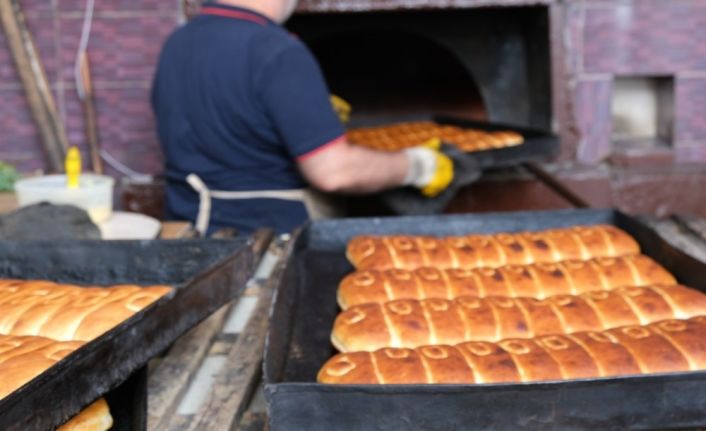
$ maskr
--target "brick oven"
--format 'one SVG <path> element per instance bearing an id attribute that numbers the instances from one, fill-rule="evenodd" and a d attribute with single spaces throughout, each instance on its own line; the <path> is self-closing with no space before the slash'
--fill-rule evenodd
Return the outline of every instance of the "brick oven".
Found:
<path id="1" fill-rule="evenodd" d="M 356 119 L 376 118 L 393 120 L 407 115 L 446 114 L 547 129 L 551 127 L 551 102 L 548 16 L 544 7 L 505 9 L 449 9 L 330 14 L 301 14 L 290 21 L 289 28 L 310 46 L 322 66 L 332 91 L 351 101 Z"/>
<path id="2" fill-rule="evenodd" d="M 348 62 L 359 65 L 357 58 L 383 50 L 394 50 L 395 37 L 420 46 L 435 44 L 453 57 L 468 72 L 467 87 L 478 87 L 472 107 L 453 101 L 471 117 L 485 114 L 488 120 L 552 129 L 562 138 L 561 156 L 547 167 L 595 206 L 616 206 L 628 211 L 664 214 L 674 211 L 706 213 L 704 189 L 706 178 L 706 44 L 695 36 L 706 22 L 706 3 L 697 0 L 655 1 L 622 1 L 600 0 L 571 1 L 533 0 L 342 1 L 311 0 L 302 2 L 301 13 L 291 25 L 317 52 L 334 90 L 356 94 L 363 89 L 346 88 L 354 76 L 337 69 Z M 521 171 L 493 173 L 461 194 L 450 207 L 451 212 L 522 209 L 568 205 L 542 185 Z M 425 49 L 411 49 L 400 56 L 416 59 L 422 77 L 430 60 Z M 374 65 L 387 64 L 397 71 L 410 65 L 391 55 L 388 61 L 374 60 Z M 444 83 L 456 87 L 455 96 L 474 90 L 464 89 L 463 82 L 447 78 Z M 343 34 L 363 45 L 359 50 L 350 50 Z M 452 61 L 435 64 L 453 67 Z M 420 104 L 409 98 L 413 107 Z M 382 103 L 382 95 L 374 101 Z"/>
<path id="3" fill-rule="evenodd" d="M 392 119 L 431 111 L 553 130 L 561 137 L 561 155 L 546 167 L 596 206 L 616 206 L 628 211 L 664 214 L 678 210 L 706 215 L 706 42 L 699 36 L 706 27 L 706 2 L 699 0 L 385 0 L 301 0 L 298 14 L 288 24 L 316 53 L 333 90 L 352 102 L 358 119 Z M 161 155 L 155 138 L 148 97 L 151 78 L 161 42 L 198 1 L 104 0 L 98 2 L 89 53 L 92 60 L 102 145 L 134 170 L 152 174 L 161 173 Z M 72 143 L 86 149 L 80 108 L 72 80 L 73 63 L 84 2 L 69 0 L 21 0 Z M 5 40 L 0 33 L 0 159 L 16 164 L 25 171 L 45 168 L 45 160 Z M 568 205 L 522 170 L 491 172 L 483 181 L 464 190 L 451 205 L 451 212 L 558 207 Z"/>

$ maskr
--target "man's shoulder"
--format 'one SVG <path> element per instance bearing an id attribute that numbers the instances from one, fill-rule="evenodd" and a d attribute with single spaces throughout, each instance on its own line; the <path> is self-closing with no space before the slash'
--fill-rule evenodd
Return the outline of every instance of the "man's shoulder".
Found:
<path id="1" fill-rule="evenodd" d="M 258 44 L 264 50 L 271 53 L 284 51 L 288 49 L 297 49 L 306 48 L 300 40 L 290 33 L 283 27 L 275 25 L 271 25 L 262 28 L 255 34 L 254 42 Z"/>

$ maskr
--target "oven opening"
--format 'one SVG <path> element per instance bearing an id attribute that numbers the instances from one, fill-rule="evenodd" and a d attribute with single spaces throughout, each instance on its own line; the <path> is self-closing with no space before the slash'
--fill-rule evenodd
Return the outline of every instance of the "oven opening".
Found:
<path id="1" fill-rule="evenodd" d="M 551 90 L 548 9 L 544 7 L 508 7 L 497 8 L 319 14 L 298 14 L 289 23 L 288 28 L 310 47 L 320 64 L 332 92 L 349 101 L 353 107 L 352 125 L 419 118 L 432 115 L 445 115 L 545 129 L 551 128 Z"/>
<path id="2" fill-rule="evenodd" d="M 431 113 L 457 116 L 482 120 L 487 118 L 484 103 L 477 84 L 471 74 L 451 51 L 432 40 L 413 33 L 375 31 L 362 33 L 353 32 L 339 34 L 311 41 L 311 48 L 321 63 L 332 92 L 349 101 L 354 108 L 353 118 L 357 121 L 392 120 L 396 118 L 423 116 Z"/>

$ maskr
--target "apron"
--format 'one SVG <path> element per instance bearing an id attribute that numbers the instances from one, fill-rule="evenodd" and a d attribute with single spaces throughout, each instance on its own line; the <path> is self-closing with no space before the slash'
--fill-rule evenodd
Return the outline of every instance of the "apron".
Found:
<path id="1" fill-rule="evenodd" d="M 194 173 L 187 175 L 186 182 L 199 194 L 199 206 L 195 228 L 200 235 L 205 237 L 210 224 L 211 206 L 213 199 L 228 200 L 269 199 L 277 199 L 302 203 L 305 207 L 310 219 L 314 220 L 341 216 L 341 209 L 336 206 L 329 197 L 310 189 L 270 190 L 246 191 L 226 191 L 212 190 Z"/>

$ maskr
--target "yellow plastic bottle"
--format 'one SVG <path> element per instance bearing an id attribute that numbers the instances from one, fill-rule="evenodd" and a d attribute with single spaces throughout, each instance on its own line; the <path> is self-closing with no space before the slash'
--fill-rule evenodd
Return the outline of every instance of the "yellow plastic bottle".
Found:
<path id="1" fill-rule="evenodd" d="M 79 151 L 76 146 L 72 146 L 68 151 L 65 160 L 65 168 L 67 179 L 67 188 L 78 188 L 80 183 L 79 181 L 81 173 L 82 167 L 81 156 Z"/>

